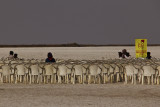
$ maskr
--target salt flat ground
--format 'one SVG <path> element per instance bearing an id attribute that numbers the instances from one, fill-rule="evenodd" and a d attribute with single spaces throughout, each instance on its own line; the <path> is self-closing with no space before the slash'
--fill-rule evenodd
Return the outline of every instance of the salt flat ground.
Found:
<path id="1" fill-rule="evenodd" d="M 134 85 L 128 84 L 130 85 L 125 85 L 122 83 L 111 83 L 113 84 L 107 83 L 109 84 L 74 84 L 76 85 L 68 84 L 34 84 L 30 85 L 20 84 L 0 84 L 0 107 L 160 107 L 160 85 L 139 85 L 141 84 Z M 135 56 L 135 46 L 129 46 L 123 47 L 119 46 L 117 47 L 53 47 L 45 48 L 47 47 L 39 48 L 0 48 L 0 57 L 7 57 L 10 50 L 12 50 L 18 54 L 20 58 L 31 58 L 42 59 L 46 58 L 48 52 L 52 52 L 55 58 L 64 59 L 80 59 L 78 60 L 85 59 L 99 59 L 118 58 L 118 52 L 123 49 L 127 49 L 134 58 Z M 148 51 L 150 51 L 152 56 L 155 57 L 160 58 L 160 45 L 155 47 L 148 47 Z"/>
<path id="2" fill-rule="evenodd" d="M 129 51 L 132 57 L 135 57 L 135 47 L 133 46 L 110 46 L 106 47 L 45 47 L 27 48 L 0 48 L 0 58 L 3 57 L 7 57 L 9 53 L 11 50 L 18 54 L 19 57 L 22 58 L 31 58 L 42 59 L 46 58 L 48 52 L 52 52 L 53 53 L 55 58 L 62 59 L 86 59 L 90 60 L 99 59 L 99 60 L 104 59 L 114 58 L 118 58 L 118 52 L 122 51 L 122 49 L 127 49 L 128 53 Z M 160 46 L 148 46 L 148 50 L 146 51 L 150 51 L 152 56 L 155 57 L 160 58 Z"/>
<path id="3" fill-rule="evenodd" d="M 141 84 L 133 85 L 125 85 L 122 83 L 116 83 L 112 84 L 108 83 L 110 84 L 74 84 L 76 85 L 68 84 L 35 84 L 31 85 L 19 84 L 1 84 L 0 87 L 0 107 L 159 107 L 160 105 L 160 86 L 154 85 L 139 85 Z"/>

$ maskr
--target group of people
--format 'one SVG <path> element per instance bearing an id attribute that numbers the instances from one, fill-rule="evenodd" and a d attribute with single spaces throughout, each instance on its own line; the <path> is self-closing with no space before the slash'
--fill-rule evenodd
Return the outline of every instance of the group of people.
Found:
<path id="1" fill-rule="evenodd" d="M 11 60 L 15 60 L 19 59 L 18 56 L 18 54 L 13 52 L 14 51 L 10 51 L 9 54 L 9 55 L 8 59 Z M 50 51 L 47 56 L 48 56 L 45 61 L 46 62 L 56 62 L 56 61 L 53 57 L 52 53 Z"/>
<path id="2" fill-rule="evenodd" d="M 9 54 L 8 60 L 9 59 L 10 60 L 14 59 L 18 59 L 18 54 L 13 52 L 14 51 L 10 51 Z"/>
<path id="3" fill-rule="evenodd" d="M 124 58 L 128 59 L 132 57 L 131 56 L 129 52 L 128 53 L 126 49 L 123 49 L 122 52 L 118 52 L 119 56 L 120 59 L 124 59 Z M 10 51 L 8 59 L 10 60 L 15 59 L 13 60 L 19 59 L 18 56 L 18 54 L 13 52 L 14 51 Z M 46 62 L 53 62 L 53 63 L 57 61 L 53 58 L 53 56 L 51 52 L 49 52 L 45 61 Z M 151 59 L 150 52 L 147 52 L 147 56 L 146 59 Z"/>
<path id="4" fill-rule="evenodd" d="M 118 52 L 119 56 L 119 59 L 124 59 L 124 58 L 128 59 L 132 57 L 131 56 L 129 52 L 128 53 L 126 49 L 123 49 L 122 52 Z M 150 54 L 152 53 L 148 52 L 147 51 L 147 55 L 146 59 L 151 59 L 151 55 Z"/>
<path id="5" fill-rule="evenodd" d="M 131 56 L 129 52 L 128 53 L 126 49 L 123 49 L 122 52 L 118 52 L 119 56 L 120 59 L 124 59 L 125 58 L 129 59 Z"/>

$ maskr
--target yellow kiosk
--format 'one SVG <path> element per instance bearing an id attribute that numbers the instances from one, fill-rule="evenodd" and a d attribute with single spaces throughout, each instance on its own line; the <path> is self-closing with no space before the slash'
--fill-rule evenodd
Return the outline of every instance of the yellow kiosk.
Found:
<path id="1" fill-rule="evenodd" d="M 136 54 L 136 58 L 146 58 L 147 56 L 147 39 L 135 39 L 135 46 Z"/>

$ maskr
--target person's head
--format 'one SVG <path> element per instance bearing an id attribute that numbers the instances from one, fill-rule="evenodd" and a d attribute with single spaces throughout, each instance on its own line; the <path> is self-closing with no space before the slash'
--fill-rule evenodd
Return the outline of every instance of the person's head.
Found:
<path id="1" fill-rule="evenodd" d="M 48 53 L 48 58 L 52 58 L 53 56 L 51 52 Z"/>
<path id="2" fill-rule="evenodd" d="M 124 48 L 122 51 L 123 54 L 126 54 L 127 52 L 126 48 L 125 50 Z"/>
<path id="3" fill-rule="evenodd" d="M 122 52 L 118 52 L 119 58 L 123 57 L 122 56 Z"/>
<path id="4" fill-rule="evenodd" d="M 18 58 L 18 54 L 15 53 L 14 56 L 14 58 Z"/>
<path id="5" fill-rule="evenodd" d="M 12 55 L 15 53 L 12 51 L 11 50 L 9 54 Z"/>

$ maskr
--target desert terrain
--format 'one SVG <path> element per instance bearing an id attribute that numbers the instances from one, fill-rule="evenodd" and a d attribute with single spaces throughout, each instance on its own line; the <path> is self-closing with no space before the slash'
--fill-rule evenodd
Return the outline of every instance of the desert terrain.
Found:
<path id="1" fill-rule="evenodd" d="M 149 85 L 145 84 L 143 85 L 139 84 L 135 85 L 130 84 L 124 85 L 123 81 L 118 83 L 94 84 L 37 84 L 31 84 L 33 85 L 25 84 L 12 84 L 8 83 L 0 84 L 0 107 L 152 107 L 160 107 L 160 95 L 159 91 L 160 89 L 160 85 Z M 53 52 L 55 59 L 79 59 L 77 60 L 86 59 L 90 60 L 99 59 L 103 59 L 118 58 L 118 52 L 123 49 L 127 49 L 130 53 L 132 57 L 135 57 L 135 46 L 119 46 L 117 47 L 58 47 L 28 48 L 0 48 L 0 58 L 8 56 L 10 50 L 14 51 L 21 58 L 26 58 L 45 59 L 48 52 Z M 148 51 L 150 51 L 152 57 L 160 58 L 160 46 L 152 47 L 148 47 Z"/>
<path id="2" fill-rule="evenodd" d="M 122 49 L 127 49 L 127 51 L 132 55 L 130 56 L 135 57 L 135 47 L 133 46 L 111 46 L 105 47 L 105 46 L 103 47 L 36 47 L 28 48 L 30 47 L 20 48 L 0 48 L 0 58 L 4 57 L 8 57 L 9 53 L 11 50 L 18 54 L 18 57 L 21 58 L 27 58 L 32 59 L 30 58 L 40 59 L 44 59 L 47 57 L 47 53 L 50 52 L 52 52 L 55 58 L 60 59 L 76 59 L 80 60 L 82 59 L 93 60 L 97 59 L 99 60 L 103 59 L 118 58 L 118 52 L 122 51 Z M 147 49 L 147 51 L 151 52 L 151 56 L 153 57 L 160 58 L 160 46 L 148 46 Z"/>

